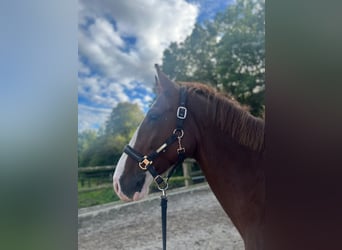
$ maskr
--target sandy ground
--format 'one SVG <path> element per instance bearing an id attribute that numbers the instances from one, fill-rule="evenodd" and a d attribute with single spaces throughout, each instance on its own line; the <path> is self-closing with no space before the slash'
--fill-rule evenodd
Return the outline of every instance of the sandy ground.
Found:
<path id="1" fill-rule="evenodd" d="M 79 210 L 78 224 L 78 249 L 84 250 L 109 249 L 149 250 L 162 249 L 161 235 L 160 200 L 159 195 L 150 195 L 147 200 L 131 203 L 116 203 Z M 207 185 L 202 185 L 187 189 L 181 189 L 168 192 L 168 214 L 167 237 L 167 249 L 187 250 L 191 249 L 220 250 L 244 250 L 243 243 L 240 236 L 224 212 L 213 194 Z"/>

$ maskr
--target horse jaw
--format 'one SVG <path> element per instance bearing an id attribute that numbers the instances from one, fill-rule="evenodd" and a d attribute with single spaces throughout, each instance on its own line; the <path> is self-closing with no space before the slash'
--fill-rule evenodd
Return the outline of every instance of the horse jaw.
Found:
<path id="1" fill-rule="evenodd" d="M 144 184 L 141 190 L 141 192 L 135 192 L 134 196 L 133 197 L 133 201 L 137 201 L 140 200 L 148 195 L 149 191 L 149 187 L 153 180 L 153 179 L 152 175 L 148 172 L 146 172 L 146 175 Z"/>

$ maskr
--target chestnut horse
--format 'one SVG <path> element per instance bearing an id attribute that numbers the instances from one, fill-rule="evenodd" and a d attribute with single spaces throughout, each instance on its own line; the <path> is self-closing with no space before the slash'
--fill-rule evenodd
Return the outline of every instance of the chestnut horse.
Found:
<path id="1" fill-rule="evenodd" d="M 197 83 L 181 83 L 177 84 L 169 80 L 156 64 L 157 74 L 156 80 L 158 95 L 146 116 L 136 131 L 129 144 L 130 148 L 146 155 L 157 151 L 157 155 L 153 160 L 154 171 L 161 175 L 175 163 L 178 157 L 177 150 L 181 147 L 185 149 L 185 156 L 193 158 L 198 162 L 204 174 L 211 189 L 227 214 L 241 235 L 247 250 L 264 248 L 262 239 L 265 195 L 265 179 L 262 164 L 264 148 L 264 121 L 254 117 L 244 110 L 235 102 L 205 85 Z M 137 164 L 137 160 L 124 153 L 118 163 L 113 178 L 114 190 L 123 201 L 139 200 L 148 194 L 149 187 L 153 180 L 152 176 L 149 171 L 144 171 L 152 161 Z M 169 143 L 165 143 L 177 130 L 178 119 L 183 119 L 181 133 L 176 133 L 177 139 Z M 186 96 L 186 104 L 180 108 L 180 94 L 182 88 Z"/>

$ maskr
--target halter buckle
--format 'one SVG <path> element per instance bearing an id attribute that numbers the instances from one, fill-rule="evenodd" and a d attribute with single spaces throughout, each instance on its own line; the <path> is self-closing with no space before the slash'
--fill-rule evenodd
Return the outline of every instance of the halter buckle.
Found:
<path id="1" fill-rule="evenodd" d="M 184 120 L 186 118 L 187 114 L 187 108 L 183 106 L 179 106 L 177 110 L 177 118 L 180 119 Z"/>
<path id="2" fill-rule="evenodd" d="M 144 159 L 140 162 L 138 164 L 141 169 L 145 171 L 146 169 L 147 171 L 147 166 L 153 163 L 151 162 L 153 161 L 148 160 L 146 155 L 145 157 L 144 155 Z"/>

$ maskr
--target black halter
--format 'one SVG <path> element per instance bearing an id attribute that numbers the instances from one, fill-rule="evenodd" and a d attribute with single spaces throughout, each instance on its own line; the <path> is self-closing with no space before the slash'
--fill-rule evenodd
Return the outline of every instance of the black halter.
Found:
<path id="1" fill-rule="evenodd" d="M 168 187 L 168 181 L 175 171 L 177 167 L 181 165 L 185 158 L 185 149 L 180 142 L 184 135 L 183 124 L 185 119 L 187 115 L 186 100 L 186 88 L 181 86 L 180 95 L 180 103 L 177 109 L 176 118 L 177 116 L 176 127 L 173 132 L 160 147 L 148 155 L 143 155 L 135 150 L 131 146 L 125 145 L 124 152 L 132 158 L 137 161 L 140 168 L 145 171 L 149 171 L 157 185 L 158 189 L 162 191 L 161 202 L 162 230 L 163 246 L 163 250 L 166 250 L 166 225 L 167 219 L 166 215 L 167 209 L 167 202 L 166 191 Z M 173 144 L 173 143 L 178 140 L 178 150 L 177 148 L 178 159 L 167 175 L 166 180 L 162 177 L 158 173 L 153 165 L 153 160 L 155 160 L 161 153 L 166 151 L 169 146 Z"/>
<path id="2" fill-rule="evenodd" d="M 167 189 L 168 184 L 168 180 L 174 172 L 177 166 L 181 164 L 185 158 L 185 149 L 186 148 L 182 147 L 181 140 L 184 135 L 183 124 L 185 119 L 187 115 L 186 100 L 186 88 L 181 86 L 180 95 L 180 103 L 177 109 L 176 118 L 177 116 L 176 127 L 173 132 L 160 147 L 148 155 L 144 155 L 138 152 L 128 145 L 125 145 L 124 152 L 136 161 L 137 161 L 140 168 L 145 171 L 149 171 L 158 187 L 162 191 Z M 170 145 L 171 145 L 178 140 L 178 147 L 177 151 L 178 155 L 178 159 L 176 163 L 173 167 L 169 172 L 165 181 L 161 176 L 160 176 L 153 165 L 153 161 L 163 152 L 165 152 Z"/>

